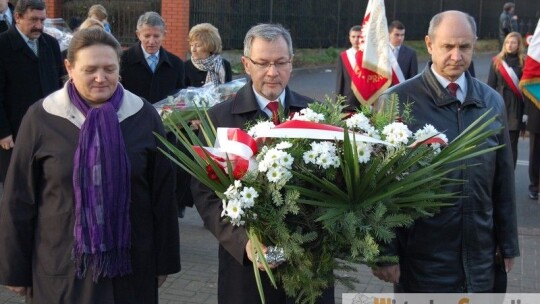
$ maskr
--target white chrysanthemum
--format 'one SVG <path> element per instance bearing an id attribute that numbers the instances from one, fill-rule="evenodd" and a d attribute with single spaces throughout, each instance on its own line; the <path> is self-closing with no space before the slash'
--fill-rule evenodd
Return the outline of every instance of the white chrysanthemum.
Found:
<path id="1" fill-rule="evenodd" d="M 242 216 L 244 212 L 242 208 L 241 203 L 239 200 L 229 200 L 227 204 L 227 206 L 225 210 L 225 215 L 230 219 L 232 224 L 238 226 L 242 225 L 244 221 L 242 221 Z"/>
<path id="2" fill-rule="evenodd" d="M 373 150 L 371 145 L 367 143 L 363 142 L 358 142 L 356 148 L 357 148 L 358 156 L 358 162 L 361 163 L 367 163 L 371 158 L 371 154 Z"/>
<path id="3" fill-rule="evenodd" d="M 294 120 L 310 121 L 315 122 L 320 122 L 325 120 L 324 115 L 316 112 L 311 109 L 307 108 L 300 110 L 300 112 L 296 112 L 291 119 Z"/>
<path id="4" fill-rule="evenodd" d="M 234 186 L 236 189 L 240 189 L 242 186 L 242 184 L 240 180 L 235 180 L 234 182 Z"/>
<path id="5" fill-rule="evenodd" d="M 387 141 L 395 145 L 408 143 L 410 137 L 412 133 L 404 123 L 398 122 L 394 122 L 384 127 L 382 132 L 385 136 Z"/>
<path id="6" fill-rule="evenodd" d="M 381 137 L 378 131 L 372 126 L 366 130 L 363 131 L 365 131 L 367 136 L 377 139 L 381 139 Z"/>
<path id="7" fill-rule="evenodd" d="M 304 163 L 308 164 L 313 163 L 311 164 L 315 164 L 316 160 L 316 159 L 318 155 L 315 151 L 311 150 L 304 152 L 303 157 Z"/>
<path id="8" fill-rule="evenodd" d="M 281 142 L 276 145 L 276 149 L 283 150 L 287 149 L 293 146 L 292 145 L 290 142 L 286 141 L 283 141 Z"/>
<path id="9" fill-rule="evenodd" d="M 289 153 L 284 153 L 278 162 L 280 166 L 281 166 L 287 169 L 291 169 L 294 159 Z"/>
<path id="10" fill-rule="evenodd" d="M 280 167 L 278 168 L 270 168 L 266 174 L 267 180 L 273 183 L 278 183 L 283 177 L 284 169 Z"/>
<path id="11" fill-rule="evenodd" d="M 423 141 L 438 134 L 439 133 L 431 124 L 427 124 L 421 129 L 417 130 L 414 134 L 414 139 L 419 141 Z"/>
<path id="12" fill-rule="evenodd" d="M 265 131 L 266 131 L 275 127 L 274 123 L 269 121 L 264 121 L 260 122 L 255 125 L 248 130 L 248 134 L 253 137 L 257 137 Z"/>
<path id="13" fill-rule="evenodd" d="M 235 185 L 230 185 L 226 191 L 225 190 L 224 194 L 228 199 L 235 199 L 238 195 L 238 191 Z"/>
<path id="14" fill-rule="evenodd" d="M 255 200 L 259 195 L 257 191 L 252 187 L 244 187 L 244 189 L 240 192 L 241 200 L 242 203 L 244 208 L 249 208 L 253 207 Z"/>
<path id="15" fill-rule="evenodd" d="M 349 118 L 345 121 L 348 128 L 361 130 L 366 131 L 371 128 L 373 128 L 370 123 L 368 118 L 362 113 L 356 113 Z"/>

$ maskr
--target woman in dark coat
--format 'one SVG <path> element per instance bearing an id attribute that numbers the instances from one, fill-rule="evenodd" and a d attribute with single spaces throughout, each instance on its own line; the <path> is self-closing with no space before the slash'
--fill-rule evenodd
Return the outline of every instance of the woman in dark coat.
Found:
<path id="1" fill-rule="evenodd" d="M 118 84 L 121 47 L 114 37 L 99 29 L 83 29 L 75 34 L 69 48 L 66 66 L 70 79 L 64 87 L 31 106 L 23 120 L 4 187 L 3 199 L 0 203 L 0 284 L 26 297 L 26 303 L 158 303 L 158 289 L 168 274 L 179 272 L 179 235 L 174 198 L 174 171 L 171 163 L 158 149 L 158 141 L 153 132 L 165 134 L 161 120 L 152 105 L 126 90 Z"/>
<path id="2" fill-rule="evenodd" d="M 212 82 L 215 85 L 223 84 L 232 80 L 232 71 L 230 63 L 221 56 L 222 44 L 218 29 L 209 23 L 204 23 L 193 26 L 189 33 L 189 41 L 190 45 L 191 59 L 186 62 L 186 86 L 199 87 Z"/>
<path id="3" fill-rule="evenodd" d="M 519 81 L 522 75 L 522 71 L 524 62 L 524 57 L 522 39 L 521 35 L 517 32 L 511 32 L 505 37 L 502 49 L 493 59 L 493 64 L 491 65 L 487 84 L 499 92 L 503 98 L 505 103 L 508 121 L 508 128 L 510 135 L 513 158 L 515 168 L 517 160 L 517 149 L 520 130 L 522 126 L 522 122 L 524 111 L 524 104 L 523 97 L 519 88 Z"/>

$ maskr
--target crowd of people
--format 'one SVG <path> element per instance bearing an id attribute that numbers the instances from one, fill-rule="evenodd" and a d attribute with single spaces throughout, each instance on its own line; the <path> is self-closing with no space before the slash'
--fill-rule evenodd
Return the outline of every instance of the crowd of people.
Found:
<path id="1" fill-rule="evenodd" d="M 137 43 L 124 52 L 111 31 L 103 5 L 92 5 L 85 20 L 78 27 L 66 52 L 62 55 L 56 40 L 42 31 L 47 9 L 42 0 L 19 0 L 15 6 L 0 0 L 0 97 L 0 181 L 4 187 L 0 204 L 0 283 L 33 303 L 158 303 L 158 289 L 170 274 L 180 271 L 178 218 L 186 207 L 196 206 L 205 226 L 219 241 L 218 303 L 260 303 L 260 297 L 252 267 L 250 245 L 245 229 L 222 222 L 222 200 L 202 183 L 191 179 L 158 150 L 163 147 L 153 133 L 170 137 L 152 105 L 183 88 L 222 84 L 232 80 L 231 63 L 221 56 L 223 45 L 217 28 L 208 23 L 197 24 L 189 31 L 190 59 L 185 61 L 162 47 L 167 31 L 164 19 L 156 12 L 146 12 L 139 17 L 136 28 Z M 432 17 L 424 42 L 432 60 L 419 74 L 417 52 L 404 45 L 405 25 L 396 19 L 388 25 L 388 50 L 397 81 L 372 106 L 381 108 L 393 92 L 402 100 L 415 100 L 411 110 L 416 122 L 408 127 L 415 131 L 428 123 L 445 132 L 450 141 L 460 135 L 469 124 L 487 112 L 497 117 L 490 128 L 501 128 L 486 144 L 506 147 L 472 159 L 479 165 L 456 171 L 450 178 L 469 180 L 451 190 L 464 195 L 432 217 L 416 220 L 410 227 L 397 230 L 395 241 L 384 245 L 384 253 L 398 257 L 399 263 L 373 267 L 374 276 L 395 284 L 395 292 L 502 292 L 506 283 L 494 284 L 499 268 L 508 273 L 519 255 L 514 182 L 518 136 L 526 129 L 531 133 L 530 199 L 539 199 L 540 111 L 524 98 L 516 82 L 521 76 L 525 57 L 522 38 L 515 28 L 515 4 L 505 4 L 500 20 L 501 50 L 493 59 L 486 85 L 469 73 L 476 39 L 476 24 L 472 17 L 460 11 L 445 11 Z M 246 123 L 273 116 L 272 103 L 277 101 L 286 114 L 306 108 L 312 100 L 293 91 L 288 85 L 293 68 L 293 40 L 288 30 L 279 24 L 263 23 L 248 29 L 241 61 L 249 80 L 234 97 L 209 109 L 208 116 L 215 127 L 245 127 Z M 345 96 L 346 111 L 352 111 L 363 104 L 354 85 L 363 35 L 361 26 L 355 24 L 348 32 L 351 47 L 338 56 L 335 94 Z M 282 288 L 274 289 L 265 276 L 262 281 L 267 303 L 294 303 Z M 316 303 L 334 303 L 334 286 L 328 286 Z"/>

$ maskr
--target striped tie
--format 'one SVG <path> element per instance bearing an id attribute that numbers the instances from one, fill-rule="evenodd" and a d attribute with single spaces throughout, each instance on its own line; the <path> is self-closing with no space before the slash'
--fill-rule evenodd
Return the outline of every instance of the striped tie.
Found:
<path id="1" fill-rule="evenodd" d="M 36 40 L 28 40 L 28 44 L 30 48 L 34 53 L 37 57 L 38 55 L 38 48 Z"/>

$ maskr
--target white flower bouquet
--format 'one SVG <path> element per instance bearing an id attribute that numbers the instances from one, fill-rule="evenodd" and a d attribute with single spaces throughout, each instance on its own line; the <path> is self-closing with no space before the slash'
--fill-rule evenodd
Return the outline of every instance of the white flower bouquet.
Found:
<path id="1" fill-rule="evenodd" d="M 65 21 L 61 18 L 49 18 L 45 19 L 43 31 L 48 34 L 54 37 L 58 41 L 61 52 L 67 49 L 71 40 L 73 36 L 72 30 L 68 26 Z"/>
<path id="2" fill-rule="evenodd" d="M 498 130 L 489 131 L 485 128 L 493 121 L 483 116 L 451 143 L 447 143 L 446 137 L 429 125 L 413 134 L 407 127 L 407 121 L 398 121 L 397 106 L 386 107 L 382 112 L 372 113 L 367 107 L 351 116 L 345 118 L 340 104 L 327 100 L 313 104 L 276 126 L 271 122 L 262 121 L 246 127 L 247 132 L 239 129 L 219 128 L 214 132 L 210 123 L 201 114 L 203 144 L 193 132 L 184 133 L 171 125 L 180 142 L 190 151 L 186 154 L 162 138 L 169 151 L 163 151 L 177 164 L 216 193 L 222 200 L 222 219 L 232 225 L 245 226 L 252 244 L 252 255 L 257 257 L 254 268 L 263 302 L 260 274 L 256 263 L 261 261 L 271 281 L 283 287 L 288 294 L 303 303 L 313 303 L 323 290 L 337 280 L 350 285 L 351 277 L 341 277 L 334 274 L 334 270 L 353 270 L 350 263 L 375 263 L 393 261 L 396 257 L 380 257 L 379 245 L 393 239 L 395 228 L 410 225 L 416 218 L 430 216 L 459 194 L 445 191 L 446 186 L 464 182 L 445 178 L 450 171 L 462 169 L 461 160 L 495 149 L 482 148 L 481 144 Z M 278 251 L 277 261 L 287 260 L 272 271 L 269 266 L 262 244 L 272 246 L 272 252 Z M 275 255 L 270 262 L 277 262 Z"/>
<path id="3" fill-rule="evenodd" d="M 189 121 L 197 118 L 199 111 L 209 108 L 216 104 L 226 100 L 234 96 L 239 89 L 244 86 L 247 80 L 243 77 L 221 85 L 208 84 L 201 87 L 190 87 L 180 90 L 176 93 L 154 104 L 154 106 L 162 118 L 174 123 L 175 125 L 180 126 L 180 120 Z"/>

